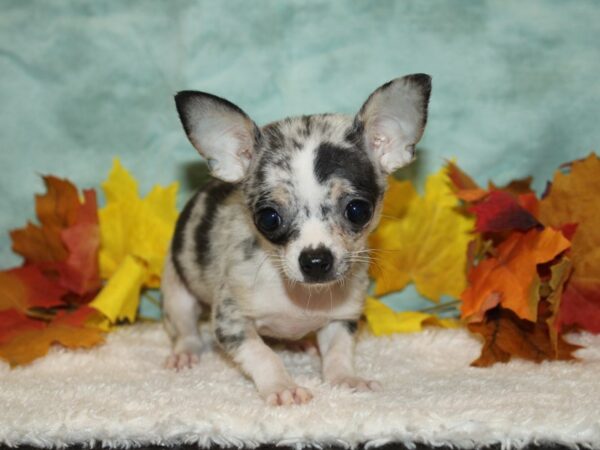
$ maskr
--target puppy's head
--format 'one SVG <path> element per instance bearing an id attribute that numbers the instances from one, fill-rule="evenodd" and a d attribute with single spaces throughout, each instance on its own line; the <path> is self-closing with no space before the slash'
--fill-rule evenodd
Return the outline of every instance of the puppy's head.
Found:
<path id="1" fill-rule="evenodd" d="M 415 145 L 421 138 L 426 123 L 431 81 L 429 75 L 415 74 L 392 80 L 374 91 L 354 117 L 332 114 L 317 115 L 289 118 L 259 128 L 241 109 L 226 100 L 204 93 L 187 90 L 176 95 L 177 108 L 189 140 L 207 160 L 213 175 L 225 181 L 241 183 L 250 217 L 257 232 L 271 248 L 269 253 L 284 275 L 291 280 L 304 283 L 324 284 L 343 279 L 355 264 L 365 263 L 368 259 L 365 249 L 367 236 L 377 224 L 388 174 L 412 161 L 415 155 Z"/>

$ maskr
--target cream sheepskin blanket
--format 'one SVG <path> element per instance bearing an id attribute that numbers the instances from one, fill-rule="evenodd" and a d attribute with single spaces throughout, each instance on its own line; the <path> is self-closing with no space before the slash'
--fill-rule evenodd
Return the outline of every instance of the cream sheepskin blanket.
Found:
<path id="1" fill-rule="evenodd" d="M 385 386 L 382 392 L 358 393 L 332 388 L 320 381 L 320 359 L 312 354 L 280 351 L 285 363 L 297 381 L 312 390 L 314 398 L 308 405 L 287 407 L 268 407 L 258 396 L 252 384 L 224 357 L 213 349 L 203 354 L 200 366 L 178 373 L 162 368 L 169 351 L 167 336 L 159 324 L 142 324 L 122 328 L 110 334 L 105 345 L 88 351 L 67 351 L 56 348 L 46 357 L 28 366 L 12 370 L 0 362 L 0 444 L 10 445 L 63 446 L 71 444 L 101 444 L 109 447 L 160 444 L 173 445 L 187 443 L 202 445 L 256 446 L 262 443 L 351 447 L 363 443 L 375 446 L 391 442 L 475 447 L 499 442 L 503 448 L 518 448 L 535 441 L 600 446 L 600 337 L 584 334 L 572 336 L 570 340 L 588 347 L 577 352 L 581 362 L 555 362 L 540 364 L 518 361 L 483 369 L 469 367 L 469 363 L 479 355 L 480 343 L 465 330 L 430 329 L 422 333 L 381 338 L 363 334 L 358 342 L 356 363 L 360 375 L 378 380 Z M 210 334 L 204 329 L 203 337 L 210 342 Z"/>

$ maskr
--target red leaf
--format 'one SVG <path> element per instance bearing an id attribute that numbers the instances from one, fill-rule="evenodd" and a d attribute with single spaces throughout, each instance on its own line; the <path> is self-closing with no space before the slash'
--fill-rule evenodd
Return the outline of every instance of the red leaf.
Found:
<path id="1" fill-rule="evenodd" d="M 27 265 L 22 267 L 0 272 L 0 310 L 4 310 L 12 308 L 23 311 L 35 307 L 48 308 L 63 304 L 62 298 L 68 291 L 57 284 L 52 280 L 46 277 L 37 266 L 31 265 Z"/>
<path id="2" fill-rule="evenodd" d="M 98 313 L 98 311 L 86 305 L 82 305 L 73 311 L 64 310 L 58 311 L 52 323 L 68 325 L 74 327 L 81 327 L 85 326 L 86 321 L 93 315 Z"/>
<path id="3" fill-rule="evenodd" d="M 476 230 L 479 232 L 496 232 L 516 230 L 525 231 L 540 225 L 537 220 L 529 211 L 520 205 L 512 195 L 503 191 L 492 191 L 484 200 L 472 206 L 469 211 L 476 214 Z"/>
<path id="4" fill-rule="evenodd" d="M 70 227 L 61 232 L 62 239 L 69 252 L 67 260 L 60 268 L 60 281 L 63 286 L 82 296 L 87 293 L 94 292 L 100 288 L 100 282 L 98 262 L 98 252 L 100 244 L 100 239 L 97 210 L 96 193 L 92 190 L 85 190 L 84 195 L 84 202 L 79 209 L 75 223 Z"/>
<path id="5" fill-rule="evenodd" d="M 519 205 L 531 214 L 532 216 L 537 217 L 539 210 L 539 201 L 534 192 L 530 193 L 521 194 L 517 197 L 517 201 Z"/>
<path id="6" fill-rule="evenodd" d="M 11 309 L 4 311 L 0 311 L 0 344 L 4 343 L 8 341 L 17 334 L 34 329 L 40 329 L 44 327 L 45 323 L 41 321 L 29 318 L 21 312 L 15 309 Z"/>
<path id="7" fill-rule="evenodd" d="M 568 239 L 572 241 L 578 227 L 578 223 L 570 223 L 563 225 L 560 229 L 563 235 Z"/>
<path id="8" fill-rule="evenodd" d="M 557 324 L 559 331 L 563 330 L 566 326 L 578 326 L 585 330 L 595 333 L 600 333 L 600 284 L 596 282 L 588 282 L 581 280 L 571 279 L 567 284 L 563 294 L 557 320 Z"/>

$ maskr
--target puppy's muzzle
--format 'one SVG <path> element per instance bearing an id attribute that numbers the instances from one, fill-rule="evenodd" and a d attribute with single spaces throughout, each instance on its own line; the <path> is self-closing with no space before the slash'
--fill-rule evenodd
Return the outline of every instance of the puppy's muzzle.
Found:
<path id="1" fill-rule="evenodd" d="M 333 274 L 334 258 L 330 250 L 324 247 L 319 247 L 315 249 L 309 248 L 302 251 L 299 256 L 299 266 L 304 276 L 305 282 L 314 283 L 318 283 L 330 281 L 333 279 Z"/>

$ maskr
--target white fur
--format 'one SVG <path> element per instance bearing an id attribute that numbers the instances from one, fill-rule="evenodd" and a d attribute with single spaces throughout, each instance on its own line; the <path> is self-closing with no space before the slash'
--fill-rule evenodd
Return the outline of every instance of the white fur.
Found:
<path id="1" fill-rule="evenodd" d="M 319 206 L 321 199 L 325 196 L 326 192 L 325 186 L 319 183 L 314 173 L 315 153 L 316 147 L 320 144 L 321 140 L 314 137 L 307 141 L 303 149 L 295 154 L 291 162 L 292 174 L 292 181 L 295 187 L 295 191 L 299 199 L 302 199 L 308 206 L 311 212 L 316 212 Z"/>
<path id="2" fill-rule="evenodd" d="M 193 444 L 207 447 L 213 444 L 229 447 L 255 447 L 261 443 L 352 447 L 364 442 L 374 446 L 389 442 L 430 444 L 472 448 L 477 445 L 499 443 L 505 449 L 522 447 L 528 443 L 552 441 L 572 446 L 578 443 L 600 448 L 600 432 L 598 374 L 600 370 L 600 336 L 582 335 L 575 340 L 588 348 L 577 352 L 582 362 L 550 362 L 538 364 L 516 360 L 484 369 L 468 367 L 481 349 L 481 343 L 465 330 L 428 330 L 422 333 L 381 338 L 361 336 L 356 345 L 356 364 L 360 377 L 380 379 L 385 389 L 380 392 L 352 393 L 347 389 L 334 388 L 320 379 L 321 361 L 316 355 L 277 352 L 292 377 L 313 392 L 315 398 L 307 405 L 278 408 L 268 407 L 258 396 L 254 387 L 228 359 L 214 349 L 209 330 L 206 326 L 201 334 L 206 351 L 201 356 L 201 363 L 190 370 L 174 373 L 161 366 L 171 349 L 161 325 L 139 324 L 121 327 L 107 336 L 107 344 L 88 351 L 52 350 L 49 355 L 27 366 L 10 370 L 7 364 L 0 362 L 0 443 L 7 445 L 61 446 L 85 443 L 116 447 Z"/>

